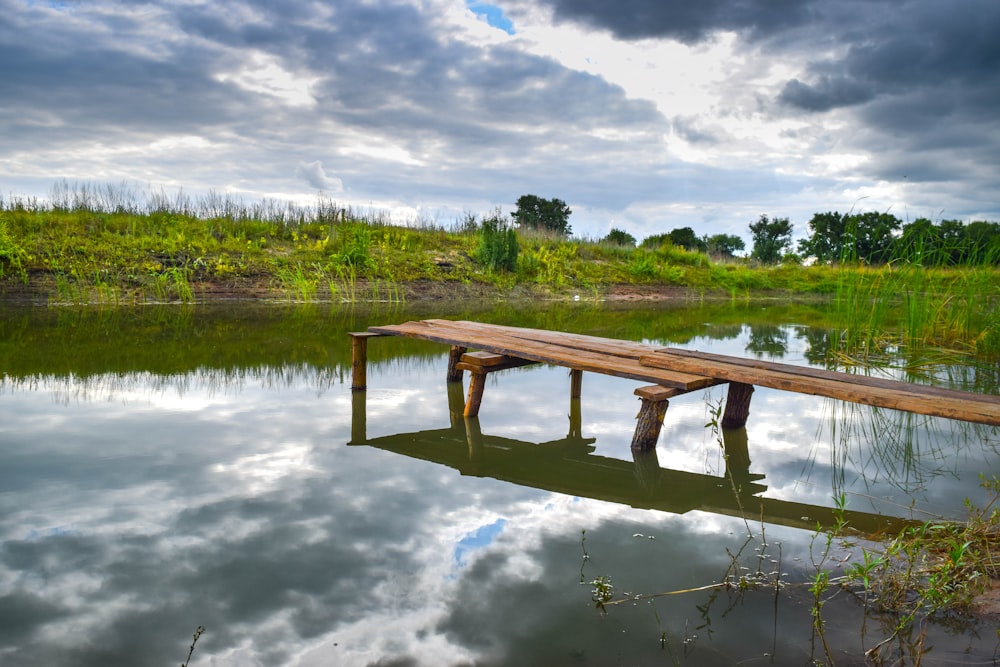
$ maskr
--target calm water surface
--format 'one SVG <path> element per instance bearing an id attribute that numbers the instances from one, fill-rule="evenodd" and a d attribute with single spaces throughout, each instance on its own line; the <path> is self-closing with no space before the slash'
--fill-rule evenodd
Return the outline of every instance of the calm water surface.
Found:
<path id="1" fill-rule="evenodd" d="M 453 414 L 462 392 L 445 384 L 446 347 L 389 337 L 370 342 L 369 391 L 351 396 L 349 330 L 425 317 L 463 318 L 591 333 L 800 364 L 823 363 L 830 334 L 821 307 L 697 304 L 682 308 L 559 304 L 534 311 L 518 306 L 368 310 L 248 306 L 117 310 L 5 309 L 0 316 L 0 665 L 166 665 L 185 660 L 195 627 L 206 626 L 191 665 L 660 665 L 803 664 L 827 658 L 814 631 L 807 583 L 815 570 L 810 554 L 817 522 L 828 522 L 834 497 L 844 493 L 853 523 L 863 528 L 883 517 L 962 517 L 964 498 L 986 502 L 977 475 L 1000 473 L 1000 438 L 996 430 L 849 406 L 831 400 L 757 389 L 745 432 L 717 433 L 704 425 L 725 394 L 721 387 L 672 399 L 655 455 L 634 460 L 629 449 L 637 407 L 636 382 L 586 374 L 580 404 L 571 404 L 566 369 L 531 367 L 490 375 L 480 419 L 468 424 Z M 864 651 L 886 637 L 892 620 L 869 613 L 842 592 L 824 606 L 827 644 L 837 664 L 862 664 Z M 958 629 L 927 622 L 922 664 L 992 663 L 998 658 L 996 626 L 985 623 Z M 752 572 L 781 573 L 788 586 L 745 592 L 706 589 L 595 608 L 590 581 L 611 581 L 614 600 L 705 587 L 729 577 L 734 560 Z M 954 367 L 934 381 L 997 393 L 995 371 Z M 885 655 L 912 664 L 916 633 L 893 640 Z"/>

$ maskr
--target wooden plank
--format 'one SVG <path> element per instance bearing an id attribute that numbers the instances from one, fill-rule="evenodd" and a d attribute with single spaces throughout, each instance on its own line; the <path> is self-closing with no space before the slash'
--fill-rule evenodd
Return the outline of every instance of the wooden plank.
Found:
<path id="1" fill-rule="evenodd" d="M 464 353 L 461 358 L 461 362 L 470 365 L 480 367 L 487 367 L 505 365 L 514 361 L 524 361 L 523 359 L 495 353 L 482 351 Z"/>
<path id="2" fill-rule="evenodd" d="M 851 382 L 859 385 L 877 388 L 897 389 L 903 386 L 910 388 L 913 392 L 931 396 L 965 399 L 973 397 L 982 402 L 1000 404 L 1000 396 L 996 395 L 974 393 L 886 378 L 873 377 L 859 374 L 832 371 L 825 369 L 723 355 L 702 352 L 677 348 L 659 348 L 656 352 L 662 352 L 680 357 L 742 366 L 764 370 L 771 370 L 819 378 Z"/>
<path id="3" fill-rule="evenodd" d="M 921 386 L 897 381 L 882 381 L 878 387 L 854 382 L 854 376 L 843 374 L 832 377 L 826 374 L 810 374 L 805 367 L 793 367 L 789 369 L 761 368 L 719 359 L 698 358 L 661 351 L 641 358 L 640 362 L 644 365 L 684 372 L 702 372 L 730 382 L 738 382 L 812 395 L 822 396 L 879 407 L 897 409 L 925 415 L 945 417 L 1000 427 L 1000 405 L 990 400 L 979 400 L 980 394 L 942 390 L 932 395 L 912 388 Z"/>
<path id="4" fill-rule="evenodd" d="M 653 385 L 640 387 L 634 390 L 634 394 L 641 398 L 653 401 L 661 401 L 670 399 L 678 395 L 682 395 L 684 392 L 675 388 L 660 386 L 662 385 Z"/>
<path id="5" fill-rule="evenodd" d="M 424 320 L 437 326 L 459 325 L 464 329 L 478 331 L 484 333 L 501 333 L 513 337 L 536 342 L 559 345 L 568 348 L 638 359 L 641 355 L 653 352 L 661 348 L 658 346 L 630 341 L 548 330 L 517 327 L 505 325 L 486 324 L 477 322 L 432 319 Z"/>
<path id="6" fill-rule="evenodd" d="M 499 362 L 486 365 L 481 365 L 477 363 L 470 363 L 464 359 L 469 355 L 463 355 L 463 361 L 457 364 L 456 368 L 463 371 L 469 371 L 473 373 L 488 373 L 521 367 L 538 363 L 530 360 L 504 355 L 493 355 L 500 358 Z"/>
<path id="7" fill-rule="evenodd" d="M 500 354 L 504 354 L 589 372 L 595 372 L 630 379 L 672 386 L 689 391 L 717 384 L 717 380 L 702 374 L 693 374 L 643 366 L 638 359 L 615 356 L 510 336 L 501 331 L 480 327 L 466 327 L 461 323 L 446 321 L 417 321 L 394 325 L 371 327 L 369 331 L 389 335 L 400 335 L 414 337 L 450 345 L 462 345 Z"/>

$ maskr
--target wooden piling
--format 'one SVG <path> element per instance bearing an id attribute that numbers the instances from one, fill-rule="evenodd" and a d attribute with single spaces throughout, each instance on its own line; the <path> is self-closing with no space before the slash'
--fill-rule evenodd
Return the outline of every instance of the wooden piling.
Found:
<path id="1" fill-rule="evenodd" d="M 582 439 L 582 414 L 581 401 L 578 397 L 570 400 L 570 405 L 569 420 L 570 424 L 567 439 Z"/>
<path id="2" fill-rule="evenodd" d="M 448 403 L 451 427 L 457 429 L 463 427 L 463 418 L 465 402 L 465 396 L 462 382 L 446 382 L 447 389 Z"/>
<path id="3" fill-rule="evenodd" d="M 482 398 L 484 392 L 487 375 L 485 372 L 471 372 L 468 396 L 463 414 L 466 417 L 477 417 L 480 409 Z"/>
<path id="4" fill-rule="evenodd" d="M 753 385 L 739 382 L 730 382 L 726 404 L 721 426 L 725 429 L 731 429 L 744 427 L 748 419 L 750 402 L 754 389 Z"/>
<path id="5" fill-rule="evenodd" d="M 349 444 L 356 445 L 364 444 L 367 440 L 367 430 L 366 391 L 354 391 L 352 394 L 352 411 L 351 434 L 351 440 Z"/>
<path id="6" fill-rule="evenodd" d="M 450 349 L 446 380 L 448 382 L 461 382 L 463 379 L 463 370 L 457 367 L 468 348 L 452 345 Z"/>
<path id="7" fill-rule="evenodd" d="M 365 391 L 367 387 L 366 373 L 367 367 L 367 342 L 368 338 L 380 336 L 381 334 L 369 332 L 349 332 L 348 334 L 352 339 L 352 391 Z"/>
<path id="8" fill-rule="evenodd" d="M 571 377 L 571 386 L 570 399 L 580 399 L 582 394 L 582 380 L 583 374 L 582 370 L 576 369 L 572 369 L 570 373 Z"/>
<path id="9" fill-rule="evenodd" d="M 631 446 L 632 451 L 646 451 L 655 448 L 669 402 L 669 398 L 675 396 L 678 392 L 674 389 L 657 385 L 637 388 L 634 392 L 641 400 L 641 407 L 637 417 L 637 423 Z"/>

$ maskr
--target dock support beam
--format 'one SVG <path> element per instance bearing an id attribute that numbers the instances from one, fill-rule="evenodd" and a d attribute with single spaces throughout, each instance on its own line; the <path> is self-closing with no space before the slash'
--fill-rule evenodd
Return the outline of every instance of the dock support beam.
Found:
<path id="1" fill-rule="evenodd" d="M 737 382 L 730 382 L 724 415 L 720 425 L 725 429 L 741 428 L 745 426 L 748 419 L 750 402 L 754 389 L 753 385 Z"/>
<path id="2" fill-rule="evenodd" d="M 352 394 L 352 411 L 351 434 L 351 440 L 349 444 L 354 445 L 358 445 L 365 444 L 367 440 L 367 426 L 366 391 L 354 391 Z"/>
<path id="3" fill-rule="evenodd" d="M 656 445 L 668 405 L 668 399 L 677 394 L 676 390 L 657 385 L 637 388 L 634 393 L 641 398 L 641 407 L 637 417 L 637 423 L 631 446 L 632 451 L 646 451 L 654 449 Z"/>
<path id="4" fill-rule="evenodd" d="M 477 417 L 479 412 L 484 391 L 487 376 L 486 372 L 478 372 L 474 371 L 470 373 L 470 381 L 467 400 L 464 410 L 464 417 Z"/>
<path id="5" fill-rule="evenodd" d="M 582 384 L 583 370 L 572 369 L 570 373 L 571 377 L 571 386 L 570 399 L 580 399 L 582 394 Z"/>
<path id="6" fill-rule="evenodd" d="M 463 371 L 457 366 L 461 361 L 462 357 L 467 351 L 467 347 L 455 346 L 451 346 L 450 350 L 447 373 L 446 381 L 450 383 L 453 382 L 461 382 L 463 379 Z"/>
<path id="7" fill-rule="evenodd" d="M 367 342 L 368 338 L 380 336 L 381 334 L 366 332 L 349 332 L 348 334 L 352 339 L 352 391 L 365 391 L 367 387 L 366 373 L 367 365 Z"/>

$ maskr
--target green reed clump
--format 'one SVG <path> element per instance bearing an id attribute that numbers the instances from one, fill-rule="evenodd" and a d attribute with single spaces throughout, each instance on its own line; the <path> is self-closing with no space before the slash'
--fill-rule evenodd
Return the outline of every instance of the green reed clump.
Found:
<path id="1" fill-rule="evenodd" d="M 1000 354 L 1000 299 L 996 287 L 1000 282 L 1000 272 L 993 257 L 985 257 L 985 263 L 956 269 L 949 266 L 951 249 L 930 253 L 917 239 L 908 247 L 910 254 L 896 262 L 877 267 L 858 265 L 848 254 L 843 258 L 834 301 L 842 332 L 838 352 L 842 357 L 864 363 L 888 362 L 903 355 L 912 354 L 928 348 L 946 349 L 954 353 Z"/>
<path id="2" fill-rule="evenodd" d="M 475 254 L 475 260 L 489 271 L 494 272 L 503 271 L 512 272 L 516 271 L 519 251 L 519 244 L 517 234 L 511 222 L 497 210 L 495 214 L 482 220 L 477 235 L 477 246 Z"/>

